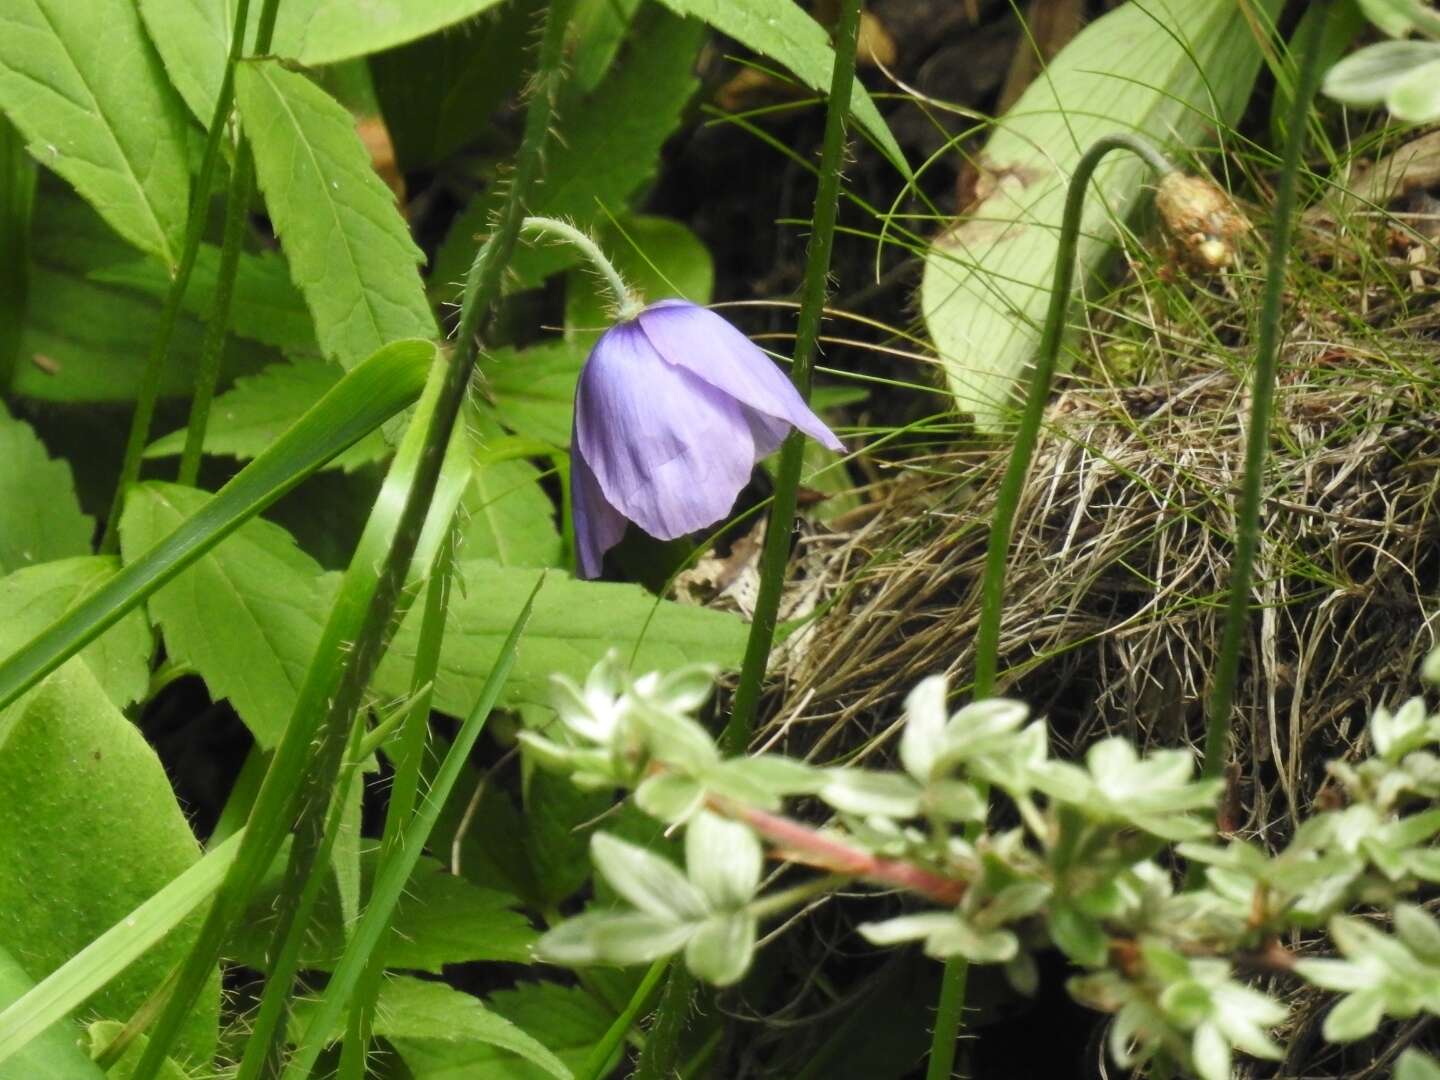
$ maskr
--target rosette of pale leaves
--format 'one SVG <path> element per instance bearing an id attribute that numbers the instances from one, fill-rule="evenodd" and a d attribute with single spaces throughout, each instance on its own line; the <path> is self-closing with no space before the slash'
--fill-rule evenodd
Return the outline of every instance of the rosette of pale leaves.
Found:
<path id="1" fill-rule="evenodd" d="M 1395 119 L 1415 123 L 1428 123 L 1440 117 L 1440 39 L 1440 13 L 1423 0 L 1357 0 L 1362 10 L 1378 28 L 1394 40 L 1368 45 L 1336 63 L 1327 73 L 1322 88 L 1327 95 L 1346 104 L 1362 106 L 1384 105 Z M 1415 40 L 1406 36 L 1417 31 L 1432 40 Z"/>

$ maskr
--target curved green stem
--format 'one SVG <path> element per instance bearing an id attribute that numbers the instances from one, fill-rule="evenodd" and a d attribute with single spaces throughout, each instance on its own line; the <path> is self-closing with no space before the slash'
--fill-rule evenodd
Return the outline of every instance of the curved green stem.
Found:
<path id="1" fill-rule="evenodd" d="M 626 321 L 634 318 L 644 306 L 643 300 L 632 290 L 600 247 L 588 233 L 562 220 L 539 216 L 525 217 L 522 223 L 522 233 L 553 236 L 576 247 L 592 264 L 606 282 L 614 298 L 614 316 L 617 321 Z"/>
<path id="2" fill-rule="evenodd" d="M 1237 512 L 1236 546 L 1221 646 L 1207 706 L 1207 727 L 1201 775 L 1210 778 L 1219 776 L 1224 768 L 1239 660 L 1249 616 L 1254 560 L 1259 541 L 1259 520 L 1265 464 L 1272 413 L 1284 286 L 1294 225 L 1299 166 L 1308 134 L 1306 120 L 1320 77 L 1320 43 L 1331 7 L 1329 0 L 1313 5 L 1306 40 L 1297 46 L 1301 64 L 1297 89 L 1292 101 L 1273 213 L 1274 224 L 1256 339 L 1256 349 L 1240 506 Z"/>
<path id="3" fill-rule="evenodd" d="M 574 1080 L 599 1080 L 617 1049 L 626 1038 L 640 1013 L 645 1009 L 671 962 L 668 958 L 661 958 L 652 963 L 624 1009 L 617 1017 L 574 1075 Z"/>
<path id="4" fill-rule="evenodd" d="M 1065 330 L 1075 272 L 1075 257 L 1083 208 L 1091 178 L 1104 156 L 1119 148 L 1137 154 L 1163 176 L 1175 168 L 1146 138 L 1124 133 L 1101 137 L 1081 156 L 1070 179 L 1061 222 L 1050 300 L 1012 451 L 997 496 L 981 583 L 981 606 L 977 633 L 973 697 L 978 700 L 992 695 L 996 678 L 1007 558 L 1014 521 L 1038 437 Z M 933 1032 L 926 1080 L 949 1080 L 952 1074 L 964 1006 L 968 966 L 963 959 L 953 958 L 946 962 Z"/>
<path id="5" fill-rule="evenodd" d="M 826 297 L 845 146 L 846 121 L 854 78 L 854 63 L 859 20 L 859 0 L 843 0 L 834 31 L 835 54 L 809 248 L 790 377 L 803 398 L 808 399 Z M 742 754 L 749 743 L 773 640 L 788 561 L 804 447 L 804 435 L 793 431 L 783 444 L 760 569 L 761 582 L 730 718 L 721 740 L 722 750 Z"/>

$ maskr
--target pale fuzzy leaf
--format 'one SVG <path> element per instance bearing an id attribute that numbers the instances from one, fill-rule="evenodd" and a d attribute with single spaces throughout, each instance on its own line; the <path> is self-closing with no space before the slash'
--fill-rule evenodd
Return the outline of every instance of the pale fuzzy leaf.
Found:
<path id="1" fill-rule="evenodd" d="M 1339 61 L 1326 73 L 1322 91 L 1328 96 L 1349 105 L 1368 106 L 1379 105 L 1403 81 L 1435 61 L 1440 52 L 1440 44 L 1408 40 L 1376 43 L 1363 48 Z"/>
<path id="2" fill-rule="evenodd" d="M 664 772 L 646 778 L 635 791 L 635 803 L 646 813 L 660 820 L 673 824 L 685 821 L 703 805 L 705 792 L 703 787 L 691 777 L 674 773 Z"/>
<path id="3" fill-rule="evenodd" d="M 1202 1023 L 1195 1031 L 1192 1046 L 1192 1057 L 1196 1072 L 1203 1080 L 1231 1080 L 1231 1048 L 1220 1029 L 1214 1023 Z"/>
<path id="4" fill-rule="evenodd" d="M 948 927 L 955 917 L 952 913 L 929 912 L 897 917 L 877 923 L 864 923 L 859 926 L 859 932 L 871 943 L 880 946 L 888 946 L 910 941 L 925 939 L 934 933 Z"/>
<path id="5" fill-rule="evenodd" d="M 691 937 L 697 924 L 693 922 L 678 922 L 670 918 L 642 912 L 590 912 L 560 924 L 541 938 L 536 948 L 537 955 L 548 962 L 570 966 L 587 966 L 601 963 L 622 965 L 643 963 L 678 952 Z"/>
<path id="6" fill-rule="evenodd" d="M 253 147 L 258 180 L 270 216 L 289 261 L 292 276 L 311 309 L 321 350 L 349 369 L 389 342 L 404 338 L 431 338 L 438 332 L 416 269 L 422 257 L 395 205 L 393 195 L 375 173 L 348 111 L 307 78 L 268 61 L 249 61 L 236 70 L 236 93 L 241 119 Z"/>
<path id="7" fill-rule="evenodd" d="M 1433 55 L 1435 59 L 1413 70 L 1386 94 L 1386 104 L 1390 112 L 1396 119 L 1409 123 L 1428 123 L 1440 116 L 1440 44 L 1436 44 Z"/>
<path id="8" fill-rule="evenodd" d="M 596 832 L 591 841 L 592 858 L 598 871 L 620 896 L 645 913 L 674 922 L 688 922 L 702 918 L 707 914 L 709 906 L 703 893 L 673 864 L 663 857 L 606 833 Z"/>
<path id="9" fill-rule="evenodd" d="M 1408 1048 L 1401 1055 L 1396 1064 L 1393 1080 L 1440 1080 L 1440 1065 L 1434 1058 L 1412 1048 Z"/>
<path id="10" fill-rule="evenodd" d="M 883 817 L 904 818 L 912 817 L 919 813 L 921 802 L 921 790 L 912 780 L 899 774 L 851 768 L 836 768 L 827 771 L 828 781 L 818 794 L 824 801 L 842 812 L 862 816 L 878 815 Z"/>
<path id="11" fill-rule="evenodd" d="M 1325 1018 L 1322 1033 L 1327 1041 L 1335 1043 L 1351 1042 L 1365 1037 L 1373 1033 L 1379 1025 L 1384 1013 L 1384 1000 L 1381 992 L 1368 990 L 1351 994 L 1335 1004 Z"/>
<path id="12" fill-rule="evenodd" d="M 52 560 L 90 554 L 94 520 L 81 511 L 68 462 L 50 458 L 42 442 L 27 423 L 12 416 L 0 402 L 0 574 Z"/>
<path id="13" fill-rule="evenodd" d="M 702 809 L 688 824 L 685 839 L 686 864 L 688 877 L 705 895 L 716 910 L 724 911 L 739 908 L 752 900 L 759 883 L 763 861 L 762 847 L 752 831 L 745 825 L 726 819 Z"/>
<path id="14" fill-rule="evenodd" d="M 173 265 L 178 260 L 188 208 L 189 178 L 184 111 L 147 39 L 133 0 L 9 0 L 0 11 L 0 108 L 24 135 L 35 158 L 62 176 L 129 242 Z"/>
<path id="15" fill-rule="evenodd" d="M 1251 28 L 1255 14 L 1230 3 L 1153 0 L 1122 6 L 1093 21 L 1070 42 L 1002 119 L 979 159 L 984 196 L 956 229 L 940 234 L 927 254 L 920 295 L 921 309 L 959 410 L 972 414 L 981 431 L 1003 431 L 1011 414 L 1013 394 L 1032 360 L 1049 298 L 1066 182 L 1080 155 L 1103 134 L 1138 131 L 1182 147 L 1205 140 L 1217 125 L 1234 120 L 1247 99 L 1261 56 Z M 1148 170 L 1133 154 L 1115 153 L 1102 165 L 1082 216 L 1077 283 L 1098 269 L 1114 241 L 1118 228 L 1144 196 Z M 1261 0 L 1255 6 L 1273 20 L 1280 0 Z"/>

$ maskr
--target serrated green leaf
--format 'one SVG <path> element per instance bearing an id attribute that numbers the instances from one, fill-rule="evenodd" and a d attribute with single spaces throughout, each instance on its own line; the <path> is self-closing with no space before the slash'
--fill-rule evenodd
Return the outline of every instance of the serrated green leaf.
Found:
<path id="1" fill-rule="evenodd" d="M 267 60 L 242 64 L 236 74 L 236 96 L 242 122 L 254 148 L 257 175 L 269 214 L 287 255 L 293 278 L 309 305 L 322 351 L 349 369 L 382 346 L 400 338 L 432 338 L 437 332 L 416 268 L 422 257 L 395 205 L 392 194 L 375 173 L 349 113 L 310 80 Z"/>
<path id="2" fill-rule="evenodd" d="M 529 213 L 564 218 L 582 225 L 604 219 L 603 207 L 613 213 L 623 210 L 627 199 L 653 174 L 661 147 L 677 125 L 686 102 L 698 85 L 692 70 L 704 28 L 653 5 L 636 20 L 629 49 L 591 95 L 560 107 L 566 135 L 547 151 L 545 181 L 530 201 Z M 436 258 L 432 280 L 449 296 L 476 254 L 476 237 L 489 231 L 489 223 L 505 195 L 498 189 L 479 196 L 456 221 Z M 517 248 L 509 266 L 508 288 L 533 288 L 554 272 L 576 264 L 579 257 L 572 246 L 534 240 Z"/>
<path id="3" fill-rule="evenodd" d="M 540 484 L 541 471 L 524 458 L 489 462 L 475 460 L 471 482 L 461 502 L 464 519 L 462 541 L 458 549 L 463 558 L 489 558 L 503 565 L 532 566 L 560 566 L 564 545 L 556 523 L 556 507 Z M 481 455 L 487 445 L 504 434 L 498 423 L 487 413 L 476 415 L 474 427 Z"/>
<path id="4" fill-rule="evenodd" d="M 0 862 L 7 870 L 0 878 L 0 942 L 34 979 L 44 977 L 199 859 L 199 849 L 156 755 L 139 732 L 115 707 L 86 667 L 71 664 L 54 673 L 19 710 L 0 744 Z M 127 1019 L 156 990 L 187 949 L 199 924 L 192 918 L 90 999 L 87 1008 L 105 1019 Z M 208 1061 L 215 1046 L 219 1000 L 218 971 L 182 1030 L 179 1052 L 190 1059 Z"/>
<path id="5" fill-rule="evenodd" d="M 125 401 L 133 398 L 160 323 L 161 299 L 88 279 L 98 269 L 135 260 L 135 253 L 87 204 L 59 188 L 42 189 L 32 224 L 32 260 L 26 316 L 12 390 L 19 396 L 52 401 L 81 402 Z M 160 393 L 167 396 L 191 392 L 204 329 L 199 319 L 185 313 L 178 319 L 168 361 L 161 376 Z M 266 361 L 279 358 L 273 350 L 232 337 L 226 342 L 224 375 L 258 370 Z"/>
<path id="6" fill-rule="evenodd" d="M 349 0 L 286 0 L 279 7 L 269 55 L 295 60 L 307 66 L 320 66 L 404 44 L 493 7 L 500 0 L 427 0 L 423 4 L 399 0 L 370 0 L 362 5 Z M 138 0 L 146 26 L 175 85 L 196 118 L 204 125 L 210 124 L 220 88 L 234 14 L 232 0 Z M 253 46 L 255 31 L 263 4 L 250 4 L 246 44 Z"/>
<path id="7" fill-rule="evenodd" d="M 615 223 L 606 222 L 596 230 L 596 239 L 628 284 L 649 301 L 678 297 L 702 306 L 710 302 L 714 281 L 714 263 L 704 243 L 683 223 L 649 215 L 627 215 Z M 566 338 L 589 347 L 611 323 L 609 311 L 614 299 L 589 268 L 576 268 L 567 273 L 565 314 Z"/>
<path id="8" fill-rule="evenodd" d="M 231 304 L 230 333 L 295 354 L 319 355 L 313 328 L 304 300 L 293 284 L 283 258 L 276 251 L 257 254 L 242 252 L 239 256 Z M 150 260 L 130 260 L 91 270 L 87 276 L 95 282 L 141 292 L 163 303 L 171 283 L 165 268 Z M 183 301 L 183 309 L 202 320 L 213 310 L 220 252 L 216 246 L 202 243 Z"/>
<path id="9" fill-rule="evenodd" d="M 257 374 L 238 378 L 233 388 L 215 399 L 206 435 L 205 452 L 248 460 L 257 456 L 338 383 L 345 372 L 329 362 L 304 360 L 292 363 L 272 364 Z M 393 450 L 378 430 L 368 434 L 325 466 L 351 471 L 387 457 Z M 187 433 L 182 429 L 160 438 L 145 450 L 145 456 L 153 458 L 180 454 Z"/>
<path id="10" fill-rule="evenodd" d="M 0 14 L 0 106 L 30 142 L 30 152 L 44 165 L 65 177 L 127 241 L 173 265 L 178 259 L 188 208 L 189 178 L 184 111 L 147 39 L 132 0 L 11 0 Z"/>
<path id="11" fill-rule="evenodd" d="M 1012 396 L 1038 344 L 1057 255 L 1059 226 L 1068 178 L 1080 156 L 1102 135 L 1137 131 L 1184 149 L 1234 122 L 1247 99 L 1261 56 L 1249 14 L 1229 3 L 1149 0 L 1142 4 L 1126 4 L 1095 20 L 1076 36 L 1000 120 L 979 161 L 993 190 L 973 206 L 957 228 L 941 233 L 927 253 L 920 294 L 921 309 L 959 410 L 973 415 L 980 430 L 997 433 L 1008 423 Z M 1123 222 L 1145 194 L 1149 169 L 1131 153 L 1115 153 L 1099 168 L 1082 216 L 1077 256 L 1080 282 L 1099 269 Z M 1257 9 L 1273 19 L 1279 0 L 1258 0 Z"/>
<path id="12" fill-rule="evenodd" d="M 593 90 L 604 77 L 622 44 L 629 26 L 640 5 L 640 0 L 576 0 L 571 18 L 572 32 L 577 43 L 570 77 L 585 91 Z"/>
<path id="13" fill-rule="evenodd" d="M 517 434 L 559 447 L 569 446 L 575 392 L 588 349 L 582 342 L 552 341 L 522 349 L 506 348 L 495 349 L 488 357 L 484 368 L 486 390 L 502 423 Z"/>
<path id="14" fill-rule="evenodd" d="M 529 776 L 526 788 L 524 818 L 530 862 L 538 889 L 537 901 L 542 908 L 553 908 L 584 886 L 590 877 L 589 829 L 582 827 L 600 817 L 614 803 L 611 792 L 586 792 L 576 787 L 568 777 L 537 771 Z"/>
<path id="15" fill-rule="evenodd" d="M 730 614 L 657 600 L 638 586 L 576 581 L 552 569 L 535 604 L 534 614 L 503 699 L 508 704 L 549 704 L 551 674 L 565 674 L 580 681 L 613 648 L 637 673 L 705 662 L 732 669 L 740 661 L 746 636 L 746 624 Z M 436 707 L 453 715 L 467 715 L 508 631 L 512 617 L 534 585 L 540 570 L 501 566 L 489 560 L 462 560 L 457 567 L 462 583 L 452 597 L 436 690 Z M 376 677 L 381 693 L 403 694 L 418 634 L 419 619 L 413 612 L 402 626 Z"/>
<path id="16" fill-rule="evenodd" d="M 262 747 L 274 747 L 288 721 L 319 636 L 322 616 L 327 607 L 317 585 L 323 571 L 278 525 L 254 518 L 156 593 L 149 602 L 151 614 L 162 630 L 170 657 L 192 665 L 201 673 L 213 698 L 228 698 Z M 212 496 L 202 490 L 150 481 L 131 490 L 120 526 L 122 555 L 131 562 L 205 506 Z"/>
<path id="17" fill-rule="evenodd" d="M 120 559 L 109 556 L 85 556 L 23 568 L 0 579 L 0 609 L 6 616 L 0 623 L 0 659 L 8 656 L 75 606 L 79 600 L 119 571 Z M 123 708 L 145 695 L 149 681 L 149 663 L 154 647 L 153 635 L 142 610 L 136 609 L 79 653 L 77 659 L 88 668 L 115 706 Z"/>
<path id="18" fill-rule="evenodd" d="M 495 1014 L 504 1016 L 548 1048 L 572 1071 L 582 1067 L 593 1045 L 603 1037 L 614 1016 L 604 1004 L 579 987 L 564 987 L 550 982 L 531 982 L 491 995 L 485 1002 Z M 411 1038 L 398 1035 L 390 1037 L 393 1045 L 417 1080 L 467 1080 L 476 1076 L 489 1080 L 533 1080 L 552 1075 L 535 1064 L 494 1044 Z"/>
<path id="19" fill-rule="evenodd" d="M 700 19 L 761 55 L 775 59 L 786 66 L 807 86 L 822 94 L 829 92 L 834 60 L 826 31 L 798 5 L 780 0 L 660 0 L 678 14 Z M 857 124 L 904 176 L 910 174 L 904 155 L 865 89 L 857 81 L 852 90 L 851 113 Z"/>
<path id="20" fill-rule="evenodd" d="M 452 876 L 436 861 L 422 856 L 396 908 L 384 950 L 388 967 L 440 974 L 445 964 L 487 961 L 530 963 L 532 946 L 539 936 L 526 917 L 515 910 L 518 900 L 505 892 L 478 887 L 465 879 Z M 345 951 L 347 937 L 333 876 L 325 883 L 301 956 L 302 968 L 332 971 Z M 273 905 L 275 882 L 252 901 L 250 916 L 231 941 L 230 949 L 243 962 L 264 971 L 264 958 L 275 920 Z M 362 876 L 367 886 L 374 880 L 376 853 L 370 850 L 361 857 Z"/>
<path id="21" fill-rule="evenodd" d="M 50 458 L 42 442 L 27 423 L 12 416 L 0 402 L 0 514 L 0 574 L 56 559 L 90 553 L 94 519 L 81 511 L 68 463 Z"/>
<path id="22" fill-rule="evenodd" d="M 430 168 L 493 130 L 493 117 L 505 100 L 520 89 L 524 75 L 529 43 L 541 7 L 539 0 L 514 0 L 455 32 L 427 36 L 402 47 L 373 55 L 369 62 L 374 89 L 393 142 L 398 163 L 404 172 Z M 575 64 L 584 64 L 584 52 L 576 50 Z"/>

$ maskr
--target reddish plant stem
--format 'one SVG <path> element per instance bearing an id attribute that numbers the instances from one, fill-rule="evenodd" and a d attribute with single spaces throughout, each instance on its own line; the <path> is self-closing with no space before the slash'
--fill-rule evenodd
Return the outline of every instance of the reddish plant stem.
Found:
<path id="1" fill-rule="evenodd" d="M 786 817 L 711 796 L 706 804 L 717 813 L 748 825 L 771 844 L 778 854 L 790 860 L 818 868 L 904 889 L 945 905 L 955 905 L 963 898 L 968 884 L 903 861 L 877 857 Z"/>

